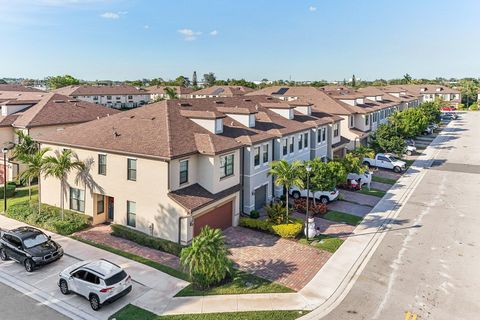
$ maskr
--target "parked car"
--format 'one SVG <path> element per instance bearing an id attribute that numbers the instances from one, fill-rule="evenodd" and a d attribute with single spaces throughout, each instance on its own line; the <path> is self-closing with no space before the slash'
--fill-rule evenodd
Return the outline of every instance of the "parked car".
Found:
<path id="1" fill-rule="evenodd" d="M 119 266 L 105 259 L 91 261 L 81 261 L 63 270 L 59 275 L 58 285 L 62 294 L 66 295 L 73 292 L 88 299 L 91 307 L 94 311 L 98 311 L 104 304 L 112 302 L 128 294 L 132 289 L 132 284 L 131 277 Z"/>
<path id="2" fill-rule="evenodd" d="M 439 128 L 439 125 L 436 123 L 430 123 L 429 126 L 433 128 L 435 130 Z"/>
<path id="3" fill-rule="evenodd" d="M 444 120 L 456 120 L 458 119 L 458 115 L 456 113 L 452 113 L 448 112 L 447 113 L 443 113 L 441 116 L 441 119 Z"/>
<path id="4" fill-rule="evenodd" d="M 429 135 L 433 133 L 433 128 L 429 126 L 428 126 L 422 131 L 422 135 Z"/>
<path id="5" fill-rule="evenodd" d="M 373 174 L 369 171 L 365 171 L 365 172 L 361 174 L 355 173 L 350 173 L 347 175 L 347 179 L 350 180 L 355 180 L 360 182 L 360 186 L 366 184 L 369 186 L 372 180 L 372 178 Z"/>
<path id="6" fill-rule="evenodd" d="M 32 272 L 35 268 L 55 261 L 59 259 L 63 256 L 64 252 L 61 246 L 40 230 L 35 228 L 26 226 L 7 231 L 0 231 L 0 260 L 5 261 L 11 259 L 16 261 L 23 265 L 27 272 Z"/>
<path id="7" fill-rule="evenodd" d="M 363 160 L 363 164 L 367 165 L 370 167 L 376 167 L 381 168 L 390 169 L 397 173 L 399 173 L 406 169 L 406 164 L 405 162 L 398 159 L 394 156 L 390 154 L 386 154 L 380 153 L 376 155 L 374 159 L 368 158 L 364 158 Z"/>
<path id="8" fill-rule="evenodd" d="M 407 144 L 405 153 L 410 156 L 410 155 L 414 154 L 417 150 L 415 146 L 409 145 Z"/>
<path id="9" fill-rule="evenodd" d="M 454 106 L 444 106 L 443 108 L 442 106 L 440 110 L 443 111 L 455 111 L 456 109 L 456 107 Z"/>
<path id="10" fill-rule="evenodd" d="M 339 192 L 336 188 L 335 190 L 329 191 L 318 191 L 314 193 L 313 194 L 311 190 L 309 193 L 310 197 L 311 198 L 315 197 L 315 199 L 318 199 L 321 203 L 326 204 L 338 198 Z M 290 189 L 290 193 L 289 194 L 295 199 L 297 199 L 301 197 L 306 197 L 307 195 L 307 190 L 301 190 L 295 187 L 294 187 Z"/>

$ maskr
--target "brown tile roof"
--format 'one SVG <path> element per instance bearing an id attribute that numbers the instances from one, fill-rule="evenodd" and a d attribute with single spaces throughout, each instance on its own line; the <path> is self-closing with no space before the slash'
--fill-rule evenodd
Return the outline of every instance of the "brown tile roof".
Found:
<path id="1" fill-rule="evenodd" d="M 195 91 L 191 94 L 196 95 L 211 95 L 221 97 L 228 97 L 241 96 L 254 91 L 254 89 L 242 86 L 211 86 L 213 87 L 209 87 Z"/>
<path id="2" fill-rule="evenodd" d="M 170 88 L 175 89 L 175 90 L 178 95 L 185 94 L 191 94 L 194 90 L 191 88 L 187 88 L 180 86 L 150 86 L 145 88 L 145 89 L 148 93 L 155 94 L 165 94 L 165 88 Z"/>
<path id="3" fill-rule="evenodd" d="M 0 116 L 0 127 L 11 127 L 15 120 L 20 116 L 21 116 L 21 113 L 15 113 L 17 114 L 12 114 L 5 116 Z"/>
<path id="4" fill-rule="evenodd" d="M 0 92 L 3 91 L 25 92 L 45 92 L 45 91 L 38 89 L 30 87 L 28 87 L 16 84 L 0 84 Z"/>
<path id="5" fill-rule="evenodd" d="M 460 92 L 461 91 L 442 85 L 429 85 L 431 84 L 423 85 L 415 85 L 409 84 L 411 85 L 401 85 L 405 88 L 407 88 L 413 91 L 415 91 L 419 94 L 433 94 L 450 93 L 459 94 Z M 441 91 L 437 91 L 438 88 Z M 424 91 L 421 90 L 423 89 Z"/>
<path id="6" fill-rule="evenodd" d="M 180 114 L 185 117 L 189 118 L 200 119 L 213 119 L 224 118 L 226 117 L 223 113 L 215 111 L 210 111 L 190 110 L 180 110 Z"/>
<path id="7" fill-rule="evenodd" d="M 50 94 L 46 92 L 34 92 L 12 91 L 1 91 L 0 89 L 0 100 L 6 101 L 7 100 L 40 100 L 44 97 Z"/>
<path id="8" fill-rule="evenodd" d="M 332 145 L 333 150 L 334 149 L 340 147 L 340 146 L 348 144 L 351 141 L 343 136 L 342 135 L 339 142 Z"/>
<path id="9" fill-rule="evenodd" d="M 238 185 L 222 191 L 218 193 L 214 194 L 211 193 L 198 184 L 197 183 L 190 186 L 167 193 L 169 197 L 183 207 L 190 213 L 191 213 L 214 202 L 226 197 L 240 190 L 242 186 Z"/>
<path id="10" fill-rule="evenodd" d="M 54 90 L 54 92 L 65 95 L 72 96 L 81 96 L 104 95 L 144 95 L 149 93 L 143 89 L 139 89 L 133 86 L 125 85 L 98 86 L 92 85 L 76 85 L 74 86 L 69 86 L 61 88 Z"/>

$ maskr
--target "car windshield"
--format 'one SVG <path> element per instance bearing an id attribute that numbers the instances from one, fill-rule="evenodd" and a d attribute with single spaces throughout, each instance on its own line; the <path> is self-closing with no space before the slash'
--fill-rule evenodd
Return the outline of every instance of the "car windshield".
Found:
<path id="1" fill-rule="evenodd" d="M 40 233 L 28 238 L 24 239 L 23 243 L 24 243 L 25 248 L 31 248 L 39 245 L 44 243 L 48 241 L 48 239 L 46 235 L 42 233 Z"/>

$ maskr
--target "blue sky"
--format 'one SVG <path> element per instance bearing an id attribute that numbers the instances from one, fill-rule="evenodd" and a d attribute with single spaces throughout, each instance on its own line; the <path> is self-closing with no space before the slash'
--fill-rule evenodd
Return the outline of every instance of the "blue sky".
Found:
<path id="1" fill-rule="evenodd" d="M 105 79 L 119 80 L 160 77 L 167 79 L 182 75 L 190 77 L 195 69 L 199 76 L 211 71 L 219 78 L 245 78 L 249 80 L 274 79 L 311 80 L 341 80 L 355 74 L 358 78 L 369 79 L 402 77 L 406 72 L 415 77 L 460 77 L 467 76 L 480 77 L 480 0 L 399 0 L 242 0 L 238 1 L 218 0 L 169 0 L 0 0 L 0 18 L 2 45 L 0 52 L 0 77 L 25 77 L 42 78 L 46 76 L 67 73 L 86 80 Z"/>

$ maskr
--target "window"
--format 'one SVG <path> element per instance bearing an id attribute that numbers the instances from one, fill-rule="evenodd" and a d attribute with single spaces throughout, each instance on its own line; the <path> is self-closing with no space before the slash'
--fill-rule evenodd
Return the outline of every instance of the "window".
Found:
<path id="1" fill-rule="evenodd" d="M 326 140 L 326 128 L 323 128 L 322 131 L 322 142 L 325 142 Z"/>
<path id="2" fill-rule="evenodd" d="M 255 147 L 254 150 L 254 166 L 259 166 L 260 164 L 260 147 Z"/>
<path id="3" fill-rule="evenodd" d="M 229 155 L 221 157 L 220 164 L 220 170 L 221 170 L 220 174 L 220 178 L 228 177 L 229 176 L 233 175 L 234 171 L 234 155 L 232 154 L 230 155 Z"/>
<path id="4" fill-rule="evenodd" d="M 365 125 L 368 126 L 369 124 L 369 115 L 366 115 L 365 118 Z"/>
<path id="5" fill-rule="evenodd" d="M 301 150 L 303 145 L 303 134 L 301 134 L 297 137 L 299 138 L 298 143 L 298 150 Z"/>
<path id="6" fill-rule="evenodd" d="M 88 273 L 84 270 L 80 270 L 72 274 L 73 277 L 79 279 L 83 280 L 85 276 L 86 273 Z"/>
<path id="7" fill-rule="evenodd" d="M 109 95 L 108 97 L 107 95 L 107 100 L 111 100 L 112 98 L 113 97 Z"/>
<path id="8" fill-rule="evenodd" d="M 136 164 L 137 160 L 135 159 L 127 159 L 127 179 L 132 181 L 136 181 L 137 175 L 137 166 Z"/>
<path id="9" fill-rule="evenodd" d="M 263 146 L 263 163 L 267 163 L 269 160 L 269 156 L 268 152 L 269 154 L 268 148 L 269 148 L 268 144 L 264 145 Z"/>
<path id="10" fill-rule="evenodd" d="M 309 134 L 308 133 L 304 133 L 303 137 L 304 143 L 304 148 L 307 148 L 308 146 L 308 138 Z"/>
<path id="11" fill-rule="evenodd" d="M 294 137 L 291 137 L 290 140 L 290 153 L 293 153 L 294 151 Z"/>
<path id="12" fill-rule="evenodd" d="M 180 184 L 183 184 L 188 182 L 188 177 L 189 173 L 188 171 L 189 169 L 188 164 L 189 166 L 189 161 L 187 160 L 182 160 L 180 161 L 179 176 L 179 180 Z"/>
<path id="13" fill-rule="evenodd" d="M 287 155 L 288 151 L 288 140 L 286 137 L 285 140 L 284 138 L 282 142 L 283 148 L 283 154 L 284 156 Z"/>
<path id="14" fill-rule="evenodd" d="M 322 129 L 319 128 L 317 131 L 317 143 L 321 143 L 322 141 Z"/>
<path id="15" fill-rule="evenodd" d="M 107 156 L 104 154 L 99 154 L 98 157 L 98 174 L 101 175 L 106 175 L 106 160 Z"/>
<path id="16" fill-rule="evenodd" d="M 121 98 L 122 97 L 118 96 L 117 95 L 116 100 L 120 100 Z"/>
<path id="17" fill-rule="evenodd" d="M 97 195 L 97 214 L 101 214 L 104 213 L 105 207 L 104 196 L 102 195 Z"/>
<path id="18" fill-rule="evenodd" d="M 132 227 L 136 227 L 136 202 L 131 201 L 127 201 L 127 225 Z"/>
<path id="19" fill-rule="evenodd" d="M 333 135 L 334 137 L 338 137 L 339 135 L 339 124 L 337 123 L 335 123 L 333 127 Z"/>
<path id="20" fill-rule="evenodd" d="M 74 188 L 70 188 L 70 209 L 75 211 L 84 212 L 85 208 L 85 199 L 84 190 Z"/>
<path id="21" fill-rule="evenodd" d="M 96 101 L 98 100 L 98 96 L 93 96 L 93 100 Z"/>
<path id="22" fill-rule="evenodd" d="M 133 99 L 133 97 L 134 96 L 130 95 L 129 94 L 128 99 Z"/>
<path id="23" fill-rule="evenodd" d="M 354 116 L 350 116 L 350 127 L 354 127 Z"/>
<path id="24" fill-rule="evenodd" d="M 86 274 L 84 280 L 87 282 L 95 284 L 100 284 L 100 280 L 99 280 L 98 276 L 95 275 L 89 272 L 86 272 Z"/>

